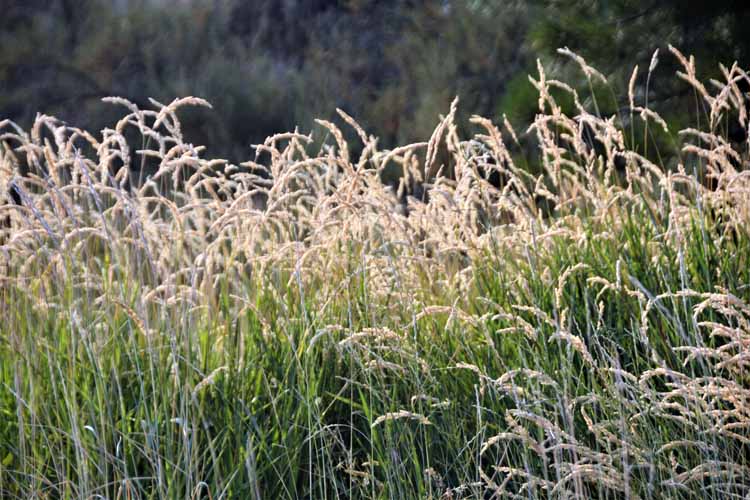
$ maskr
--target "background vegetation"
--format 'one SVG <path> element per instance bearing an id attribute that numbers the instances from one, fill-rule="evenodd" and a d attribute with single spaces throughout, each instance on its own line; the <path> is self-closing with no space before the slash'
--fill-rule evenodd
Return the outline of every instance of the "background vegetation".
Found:
<path id="1" fill-rule="evenodd" d="M 750 20 L 750 9 L 741 0 L 651 2 L 628 0 L 572 2 L 541 1 L 423 0 L 260 0 L 256 1 L 94 0 L 2 0 L 0 26 L 0 116 L 28 127 L 39 111 L 88 129 L 99 130 L 117 117 L 117 110 L 102 104 L 100 98 L 115 94 L 147 107 L 149 96 L 166 103 L 176 96 L 193 95 L 210 100 L 216 110 L 187 113 L 182 122 L 189 142 L 208 145 L 210 155 L 239 161 L 248 155 L 251 144 L 262 143 L 267 136 L 286 130 L 310 130 L 314 118 L 333 118 L 337 106 L 356 118 L 388 148 L 429 136 L 436 116 L 458 95 L 461 99 L 460 119 L 475 113 L 499 119 L 503 114 L 520 123 L 530 122 L 536 110 L 536 95 L 527 78 L 540 56 L 551 74 L 574 84 L 581 76 L 554 56 L 556 49 L 566 46 L 580 54 L 620 85 L 627 81 L 631 64 L 646 68 L 655 49 L 670 43 L 699 58 L 701 76 L 717 77 L 717 62 L 748 61 L 750 44 L 743 30 Z M 651 88 L 651 105 L 682 125 L 688 117 L 684 103 L 696 104 L 669 82 Z M 671 76 L 677 66 L 670 60 L 656 69 L 658 75 Z M 609 113 L 628 104 L 602 99 L 601 103 Z"/>

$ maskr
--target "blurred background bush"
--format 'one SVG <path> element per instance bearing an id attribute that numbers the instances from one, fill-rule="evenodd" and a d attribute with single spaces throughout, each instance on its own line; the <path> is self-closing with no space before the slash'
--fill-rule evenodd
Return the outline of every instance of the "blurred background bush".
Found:
<path id="1" fill-rule="evenodd" d="M 114 94 L 146 107 L 150 96 L 163 103 L 184 95 L 204 96 L 215 108 L 184 113 L 184 130 L 190 142 L 209 145 L 208 154 L 239 162 L 252 154 L 250 147 L 272 133 L 294 129 L 311 130 L 314 117 L 333 119 L 338 106 L 357 118 L 369 132 L 380 137 L 382 147 L 427 138 L 455 95 L 460 96 L 462 117 L 475 113 L 500 121 L 504 112 L 514 124 L 524 126 L 536 112 L 536 94 L 526 75 L 535 74 L 537 57 L 554 76 L 587 85 L 574 63 L 555 54 L 558 47 L 568 46 L 608 76 L 615 89 L 594 89 L 602 113 L 614 113 L 627 104 L 627 83 L 635 63 L 643 72 L 636 88 L 642 97 L 646 72 L 654 50 L 670 43 L 696 58 L 704 77 L 718 75 L 718 62 L 748 64 L 750 40 L 743 31 L 750 23 L 750 9 L 746 0 L 683 1 L 679 0 L 546 1 L 418 0 L 0 0 L 0 119 L 9 118 L 28 128 L 37 112 L 54 115 L 73 125 L 97 130 L 113 124 L 123 111 L 99 100 Z M 675 79 L 653 77 L 648 102 L 675 123 L 694 119 L 680 103 L 694 101 L 686 86 L 673 88 Z M 673 73 L 676 68 L 672 56 L 664 52 L 656 73 Z"/>

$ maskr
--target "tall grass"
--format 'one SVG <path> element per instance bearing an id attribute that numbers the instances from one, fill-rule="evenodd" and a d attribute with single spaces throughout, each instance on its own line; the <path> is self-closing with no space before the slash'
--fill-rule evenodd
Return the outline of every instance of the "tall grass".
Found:
<path id="1" fill-rule="evenodd" d="M 630 118 L 598 116 L 594 100 L 539 72 L 532 80 L 539 92 L 539 115 L 524 133 L 476 116 L 477 135 L 467 140 L 456 135 L 455 101 L 428 141 L 385 151 L 349 115 L 338 113 L 363 144 L 347 144 L 337 124 L 319 121 L 328 138 L 317 152 L 312 137 L 296 132 L 273 136 L 257 147 L 255 159 L 237 166 L 201 157 L 201 148 L 184 142 L 177 113 L 184 105 L 209 105 L 190 97 L 147 110 L 115 97 L 128 114 L 98 137 L 40 114 L 30 132 L 2 121 L 0 191 L 15 190 L 23 202 L 0 208 L 11 221 L 3 235 L 0 342 L 0 495 L 4 498 L 605 498 L 743 498 L 750 493 L 750 179 L 747 174 L 748 143 L 730 143 L 723 132 L 733 122 L 747 131 L 748 99 L 736 84 L 749 76 L 734 64 L 710 90 L 695 77 L 694 61 L 671 49 L 685 68 L 680 75 L 695 92 L 702 128 L 673 132 L 634 90 L 644 76 L 634 71 L 629 98 Z M 671 136 L 680 154 L 660 163 L 635 142 L 639 134 Z M 526 168 L 519 139 L 534 138 L 539 169 Z M 574 100 L 574 116 L 564 113 L 554 98 L 562 91 Z M 587 79 L 605 79 L 576 54 L 562 52 L 578 61 Z M 399 171 L 398 186 L 383 182 L 383 171 Z"/>

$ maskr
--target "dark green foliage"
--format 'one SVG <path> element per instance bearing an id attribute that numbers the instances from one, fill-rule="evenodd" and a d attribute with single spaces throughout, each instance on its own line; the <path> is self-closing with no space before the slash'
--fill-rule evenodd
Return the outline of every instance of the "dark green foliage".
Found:
<path id="1" fill-rule="evenodd" d="M 54 2 L 0 2 L 0 116 L 27 125 L 37 112 L 56 115 L 82 128 L 99 129 L 113 120 L 118 111 L 98 102 L 102 97 L 118 94 L 146 108 L 151 97 L 163 102 L 184 94 L 204 97 L 216 107 L 214 112 L 201 112 L 184 123 L 190 141 L 210 145 L 209 154 L 234 160 L 248 156 L 250 145 L 262 142 L 266 136 L 298 126 L 305 132 L 313 125 L 313 117 L 329 116 L 339 106 L 355 117 L 387 147 L 419 140 L 432 131 L 438 114 L 459 94 L 462 113 L 498 118 L 504 113 L 523 124 L 535 111 L 532 89 L 526 78 L 538 56 L 546 60 L 558 47 L 569 46 L 624 86 L 635 61 L 645 70 L 654 49 L 670 43 L 697 56 L 705 68 L 716 68 L 715 62 L 747 61 L 750 46 L 742 33 L 749 14 L 743 2 L 662 2 L 532 2 L 444 1 L 333 1 L 187 2 L 128 0 L 119 2 L 55 0 Z M 652 88 L 650 101 L 658 110 L 675 109 L 675 88 Z M 676 67 L 669 61 L 656 71 L 671 74 Z M 618 112 L 616 104 L 601 112 Z"/>

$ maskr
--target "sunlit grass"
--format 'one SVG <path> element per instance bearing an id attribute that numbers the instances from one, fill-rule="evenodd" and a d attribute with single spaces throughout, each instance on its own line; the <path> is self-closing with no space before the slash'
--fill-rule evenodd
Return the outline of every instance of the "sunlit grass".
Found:
<path id="1" fill-rule="evenodd" d="M 541 73 L 534 78 L 540 94 L 540 113 L 526 136 L 536 136 L 539 173 L 517 166 L 519 131 L 475 117 L 478 134 L 467 141 L 456 136 L 455 103 L 427 141 L 384 152 L 346 113 L 340 116 L 361 138 L 361 156 L 353 158 L 336 124 L 321 122 L 330 140 L 316 152 L 309 137 L 294 132 L 269 138 L 253 160 L 238 167 L 206 158 L 182 137 L 176 112 L 181 105 L 208 104 L 192 97 L 144 111 L 121 99 L 129 114 L 97 138 L 41 115 L 30 133 L 2 121 L 2 188 L 20 192 L 23 204 L 2 206 L 13 221 L 4 232 L 0 338 L 0 496 L 10 498 L 483 498 L 491 497 L 556 498 L 738 498 L 750 493 L 750 381 L 747 370 L 750 341 L 750 190 L 746 173 L 747 144 L 730 144 L 718 133 L 724 120 L 744 120 L 747 99 L 732 84 L 746 75 L 735 65 L 713 95 L 694 79 L 691 62 L 676 54 L 706 111 L 704 132 L 675 134 L 683 156 L 668 166 L 645 154 L 617 118 L 591 114 L 576 93 L 576 117 L 562 114 L 549 87 L 573 91 Z M 140 184 L 130 173 L 142 160 L 157 172 Z M 660 127 L 656 114 L 640 111 L 631 87 L 632 115 Z M 396 187 L 383 182 L 381 173 L 394 167 L 404 175 Z M 599 78 L 581 59 L 584 76 Z M 124 138 L 134 132 L 140 136 L 136 147 Z M 412 196 L 426 182 L 427 195 Z"/>

